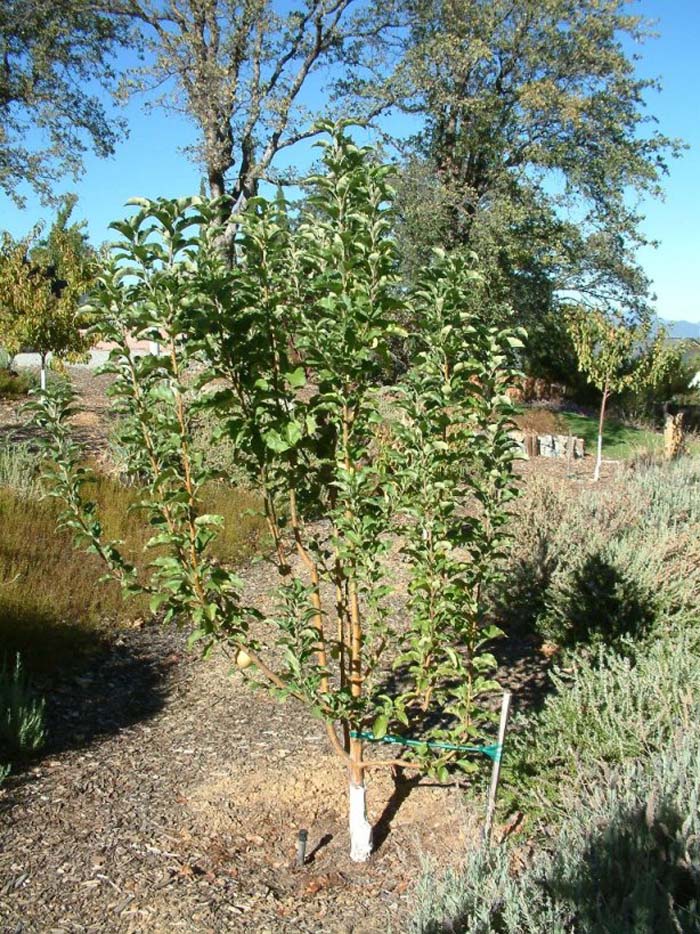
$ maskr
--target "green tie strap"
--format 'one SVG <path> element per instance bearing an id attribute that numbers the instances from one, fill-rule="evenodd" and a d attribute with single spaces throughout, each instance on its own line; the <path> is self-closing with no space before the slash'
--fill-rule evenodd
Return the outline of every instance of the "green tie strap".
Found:
<path id="1" fill-rule="evenodd" d="M 486 745 L 459 745 L 435 741 L 424 741 L 386 734 L 379 738 L 374 737 L 373 732 L 363 731 L 350 731 L 350 736 L 355 739 L 362 739 L 371 742 L 376 742 L 413 747 L 427 746 L 429 748 L 441 749 L 445 750 L 470 752 L 483 754 L 495 762 L 501 760 L 502 752 L 502 746 L 498 744 Z"/>

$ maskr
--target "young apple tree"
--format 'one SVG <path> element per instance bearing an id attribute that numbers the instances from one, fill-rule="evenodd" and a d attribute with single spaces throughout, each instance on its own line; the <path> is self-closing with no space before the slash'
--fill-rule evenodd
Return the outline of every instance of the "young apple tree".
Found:
<path id="1" fill-rule="evenodd" d="M 292 217 L 281 200 L 252 199 L 239 222 L 235 265 L 228 264 L 214 248 L 219 205 L 198 199 L 139 201 L 137 214 L 115 226 L 122 236 L 93 293 L 92 306 L 102 334 L 116 345 L 105 368 L 115 376 L 112 393 L 131 470 L 142 486 L 144 514 L 156 531 L 147 546 L 155 555 L 144 578 L 123 558 L 117 542 L 105 541 L 94 504 L 84 499 L 87 474 L 68 424 L 73 402 L 64 391 L 42 394 L 36 407 L 39 420 L 53 435 L 52 493 L 64 501 L 63 521 L 88 548 L 99 553 L 128 592 L 150 592 L 152 608 L 169 620 L 187 621 L 206 652 L 218 643 L 231 653 L 244 677 L 282 698 L 293 698 L 324 721 L 330 744 L 348 768 L 351 856 L 367 860 L 372 846 L 366 803 L 366 776 L 372 768 L 398 765 L 447 777 L 453 769 L 474 770 L 474 744 L 486 737 L 491 718 L 483 703 L 495 662 L 485 644 L 499 633 L 485 619 L 481 592 L 497 573 L 508 502 L 514 494 L 507 386 L 514 375 L 515 334 L 490 328 L 466 310 L 475 275 L 464 261 L 438 254 L 413 294 L 401 289 L 392 226 L 390 172 L 369 149 L 356 147 L 343 129 L 330 128 L 322 149 L 324 171 L 308 179 L 306 205 Z M 235 569 L 213 559 L 209 547 L 223 520 L 201 511 L 202 491 L 216 477 L 192 439 L 193 420 L 206 408 L 235 452 L 237 466 L 259 492 L 280 579 L 274 611 L 264 615 L 241 598 L 242 583 Z M 387 386 L 389 341 L 407 337 L 413 362 L 407 377 Z M 389 570 L 388 551 L 398 545 L 408 589 L 405 611 L 395 611 L 401 593 Z M 156 336 L 163 350 L 160 356 L 133 356 L 126 338 Z M 399 755 L 379 758 L 369 750 L 389 736 Z M 408 304 L 421 331 L 401 334 Z"/>
<path id="2" fill-rule="evenodd" d="M 662 329 L 652 336 L 650 322 L 645 320 L 633 325 L 601 310 L 590 310 L 581 308 L 573 312 L 569 321 L 569 329 L 578 359 L 578 368 L 601 393 L 596 461 L 593 480 L 599 481 L 602 459 L 602 446 L 606 407 L 610 397 L 627 389 L 639 391 L 653 387 L 663 380 L 672 357 L 666 347 L 666 334 Z"/>

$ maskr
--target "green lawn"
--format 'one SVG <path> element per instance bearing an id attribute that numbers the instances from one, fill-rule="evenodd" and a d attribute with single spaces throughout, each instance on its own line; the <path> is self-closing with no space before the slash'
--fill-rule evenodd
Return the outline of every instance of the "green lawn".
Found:
<path id="1" fill-rule="evenodd" d="M 610 459 L 625 459 L 642 450 L 661 450 L 663 446 L 663 433 L 631 427 L 611 418 L 606 418 L 603 437 L 603 457 Z M 596 449 L 599 418 L 564 412 L 557 414 L 566 425 L 568 432 L 584 439 L 586 453 L 594 454 Z"/>
<path id="2" fill-rule="evenodd" d="M 598 416 L 588 416 L 566 412 L 557 412 L 537 406 L 518 406 L 516 420 L 521 429 L 538 434 L 570 434 L 584 438 L 586 454 L 595 454 L 598 428 Z M 632 427 L 608 416 L 605 423 L 604 432 L 603 454 L 606 459 L 619 460 L 628 458 L 642 451 L 659 451 L 663 449 L 663 436 L 662 432 Z"/>

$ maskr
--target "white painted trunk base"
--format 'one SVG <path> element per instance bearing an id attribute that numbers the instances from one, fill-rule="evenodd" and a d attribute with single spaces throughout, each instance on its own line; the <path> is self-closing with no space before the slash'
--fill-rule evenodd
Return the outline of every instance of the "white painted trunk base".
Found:
<path id="1" fill-rule="evenodd" d="M 47 379 L 46 368 L 45 364 L 42 364 L 40 372 L 40 387 L 42 391 L 45 391 L 47 386 Z"/>
<path id="2" fill-rule="evenodd" d="M 349 787 L 349 824 L 351 844 L 351 859 L 360 863 L 368 860 L 372 851 L 372 825 L 367 821 L 366 800 L 366 788 L 364 784 L 358 786 L 350 778 Z"/>
<path id="3" fill-rule="evenodd" d="M 596 483 L 599 480 L 602 462 L 602 445 L 603 439 L 601 434 L 599 433 L 597 443 L 597 455 L 595 469 L 593 478 Z"/>

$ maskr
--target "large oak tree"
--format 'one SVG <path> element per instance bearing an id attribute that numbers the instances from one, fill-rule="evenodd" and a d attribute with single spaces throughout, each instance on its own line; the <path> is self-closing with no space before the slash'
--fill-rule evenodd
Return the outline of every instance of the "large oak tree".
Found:
<path id="1" fill-rule="evenodd" d="M 3 0 L 0 4 L 0 190 L 21 205 L 23 201 L 22 185 L 29 184 L 46 200 L 53 198 L 55 182 L 66 174 L 77 175 L 82 167 L 82 158 L 89 147 L 103 156 L 111 154 L 124 127 L 112 118 L 99 87 L 113 87 L 112 53 L 126 38 L 125 21 L 111 15 L 108 8 L 81 0 Z"/>
<path id="2" fill-rule="evenodd" d="M 261 180 L 270 177 L 273 160 L 281 151 L 312 135 L 314 120 L 329 113 L 329 97 L 305 92 L 323 69 L 333 83 L 355 62 L 360 48 L 390 34 L 397 20 L 391 4 L 380 4 L 373 0 L 300 0 L 288 5 L 265 0 L 122 0 L 121 9 L 130 16 L 139 33 L 145 52 L 143 67 L 129 77 L 124 89 L 150 91 L 152 103 L 186 114 L 197 126 L 199 142 L 194 155 L 204 167 L 210 197 L 230 196 L 225 211 L 238 211 L 256 191 Z M 381 110 L 386 103 L 379 101 L 373 111 Z"/>
<path id="3" fill-rule="evenodd" d="M 424 129 L 411 140 L 402 180 L 404 239 L 409 263 L 432 245 L 474 249 L 491 274 L 492 301 L 511 303 L 535 329 L 564 293 L 576 292 L 577 300 L 642 310 L 650 286 L 635 259 L 637 248 L 646 242 L 638 209 L 639 199 L 660 194 L 668 159 L 679 151 L 679 143 L 661 134 L 646 109 L 646 96 L 658 84 L 639 77 L 633 49 L 647 37 L 645 21 L 628 13 L 628 3 L 612 0 L 409 0 L 411 24 L 400 66 L 381 82 L 378 75 L 359 89 L 372 101 L 384 96 L 400 101 L 405 110 L 424 117 Z"/>

